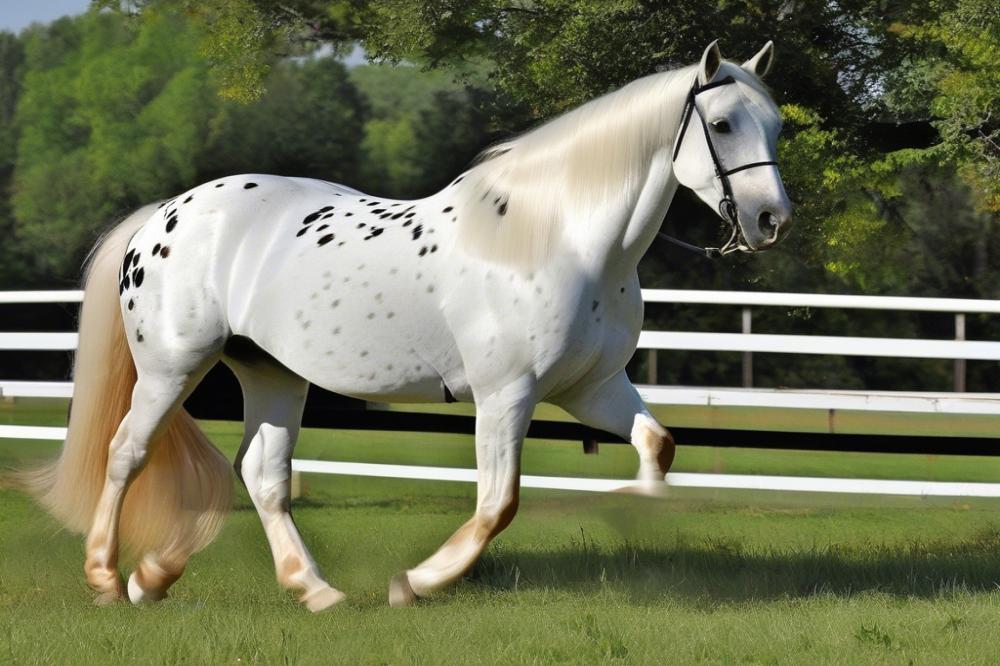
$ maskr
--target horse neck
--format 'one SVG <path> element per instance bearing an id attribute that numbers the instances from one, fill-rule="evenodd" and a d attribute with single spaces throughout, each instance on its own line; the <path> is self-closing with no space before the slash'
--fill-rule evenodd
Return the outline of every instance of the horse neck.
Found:
<path id="1" fill-rule="evenodd" d="M 637 161 L 623 169 L 602 188 L 605 200 L 593 203 L 590 210 L 590 223 L 578 237 L 578 247 L 597 269 L 615 272 L 633 272 L 653 241 L 678 187 L 678 182 L 674 176 L 672 160 L 673 142 L 672 138 L 636 155 Z M 676 137 L 687 91 L 690 86 L 690 77 L 678 73 L 658 111 L 671 121 L 654 125 L 662 136 Z M 636 133 L 644 131 L 642 122 L 651 122 L 649 118 L 636 118 Z M 634 142 L 639 143 L 641 139 L 630 137 Z"/>

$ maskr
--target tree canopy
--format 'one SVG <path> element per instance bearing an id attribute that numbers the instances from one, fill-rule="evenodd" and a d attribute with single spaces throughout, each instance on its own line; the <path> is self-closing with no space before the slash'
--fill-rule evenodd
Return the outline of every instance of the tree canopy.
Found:
<path id="1" fill-rule="evenodd" d="M 720 38 L 724 55 L 740 61 L 774 38 L 778 59 L 767 80 L 786 120 L 778 155 L 785 184 L 796 205 L 796 231 L 776 251 L 711 264 L 672 248 L 654 247 L 639 267 L 646 285 L 657 286 L 1000 297 L 1000 148 L 1000 11 L 988 0 L 735 0 L 658 2 L 623 0 L 94 0 L 92 12 L 13 35 L 0 32 L 0 232 L 0 282 L 9 287 L 68 285 L 77 278 L 80 262 L 102 227 L 138 206 L 223 174 L 252 171 L 321 177 L 386 196 L 420 197 L 445 184 L 483 147 L 650 72 L 695 62 L 708 42 Z M 758 369 L 764 382 L 795 376 L 813 385 L 891 384 L 924 387 L 948 377 L 947 365 L 910 372 L 864 360 L 842 360 Z M 789 332 L 823 319 L 826 330 L 863 326 L 870 333 L 949 335 L 938 320 L 918 319 L 881 324 L 864 316 L 806 311 L 795 310 L 761 324 Z M 664 223 L 686 238 L 712 243 L 719 224 L 712 211 L 682 193 Z M 652 325 L 726 328 L 726 316 L 652 309 Z M 714 384 L 732 361 L 701 357 L 677 370 L 677 381 Z M 337 57 L 361 45 L 373 64 L 347 68 Z M 971 337 L 1000 335 L 991 320 L 971 318 Z M 989 385 L 989 368 L 970 364 L 970 385 Z"/>

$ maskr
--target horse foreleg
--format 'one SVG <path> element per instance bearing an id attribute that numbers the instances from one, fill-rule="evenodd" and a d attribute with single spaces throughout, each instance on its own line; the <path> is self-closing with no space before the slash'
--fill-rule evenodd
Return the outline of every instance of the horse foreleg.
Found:
<path id="1" fill-rule="evenodd" d="M 235 466 L 261 519 L 273 556 L 279 585 L 300 593 L 299 600 L 315 613 L 343 600 L 346 595 L 327 584 L 304 544 L 291 516 L 291 457 L 297 437 L 308 386 L 306 381 L 270 360 L 244 364 L 227 359 L 240 381 L 244 393 L 245 413 L 245 435 Z"/>
<path id="2" fill-rule="evenodd" d="M 599 385 L 573 394 L 560 400 L 557 404 L 586 425 L 616 434 L 630 441 L 638 454 L 639 464 L 637 478 L 647 490 L 653 490 L 660 485 L 671 466 L 675 455 L 675 444 L 668 430 L 658 423 L 648 410 L 638 393 L 623 371 L 622 371 Z"/>
<path id="3" fill-rule="evenodd" d="M 510 524 L 518 508 L 521 449 L 535 403 L 533 387 L 529 381 L 510 385 L 477 402 L 476 433 L 476 451 L 478 478 L 476 513 L 463 525 L 430 557 L 416 567 L 393 577 L 390 582 L 389 601 L 392 607 L 406 606 L 458 580 L 475 562 L 492 539 Z"/>

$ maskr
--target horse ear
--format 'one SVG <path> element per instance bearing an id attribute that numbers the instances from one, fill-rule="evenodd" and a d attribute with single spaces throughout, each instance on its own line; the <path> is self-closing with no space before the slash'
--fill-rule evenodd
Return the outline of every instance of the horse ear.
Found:
<path id="1" fill-rule="evenodd" d="M 769 40 L 757 54 L 742 64 L 742 67 L 762 79 L 769 71 L 773 62 L 774 50 L 773 41 Z"/>
<path id="2" fill-rule="evenodd" d="M 718 45 L 718 39 L 709 44 L 703 53 L 699 66 L 698 75 L 701 85 L 705 85 L 711 81 L 718 71 L 722 61 L 722 57 Z"/>

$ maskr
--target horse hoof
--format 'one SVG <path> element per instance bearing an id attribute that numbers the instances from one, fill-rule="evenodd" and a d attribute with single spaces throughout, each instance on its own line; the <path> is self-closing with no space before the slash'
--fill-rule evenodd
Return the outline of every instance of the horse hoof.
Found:
<path id="1" fill-rule="evenodd" d="M 137 581 L 135 571 L 129 577 L 127 585 L 128 598 L 133 605 L 139 605 L 159 601 L 166 597 L 166 594 L 155 591 L 148 591 L 142 588 Z"/>
<path id="2" fill-rule="evenodd" d="M 97 606 L 108 606 L 117 603 L 122 600 L 122 596 L 120 592 L 116 591 L 101 592 L 95 597 L 93 603 Z"/>
<path id="3" fill-rule="evenodd" d="M 389 605 L 394 608 L 400 608 L 410 606 L 416 603 L 418 599 L 417 595 L 413 591 L 409 583 L 406 572 L 402 572 L 394 576 L 390 579 L 389 590 Z"/>
<path id="4" fill-rule="evenodd" d="M 341 602 L 346 599 L 346 594 L 331 587 L 326 587 L 305 596 L 301 600 L 310 612 L 317 613 L 323 611 Z"/>

